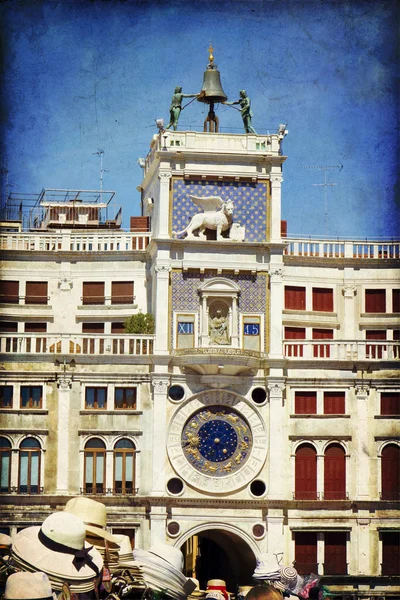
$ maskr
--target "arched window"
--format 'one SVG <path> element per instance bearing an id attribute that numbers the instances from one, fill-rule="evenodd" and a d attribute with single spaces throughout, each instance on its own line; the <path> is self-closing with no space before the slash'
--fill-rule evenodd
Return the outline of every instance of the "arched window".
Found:
<path id="1" fill-rule="evenodd" d="M 85 445 L 84 457 L 85 461 L 84 470 L 84 493 L 91 494 L 100 494 L 104 493 L 105 489 L 106 454 L 106 450 L 104 442 L 97 438 L 91 438 Z"/>
<path id="2" fill-rule="evenodd" d="M 387 500 L 395 500 L 400 499 L 400 447 L 394 444 L 388 444 L 382 449 L 381 464 L 381 474 L 382 478 L 381 495 L 382 499 Z"/>
<path id="3" fill-rule="evenodd" d="M 0 492 L 5 493 L 10 491 L 11 465 L 11 444 L 8 439 L 0 436 Z"/>
<path id="4" fill-rule="evenodd" d="M 331 444 L 326 450 L 324 458 L 324 499 L 328 500 L 345 499 L 346 497 L 346 479 L 345 450 L 338 444 Z"/>
<path id="5" fill-rule="evenodd" d="M 22 493 L 34 494 L 39 493 L 40 489 L 41 445 L 35 438 L 29 437 L 23 440 L 20 444 L 19 451 L 19 492 Z"/>
<path id="6" fill-rule="evenodd" d="M 121 439 L 114 445 L 114 493 L 119 494 L 135 494 L 135 457 L 136 451 L 134 443 L 128 439 Z"/>
<path id="7" fill-rule="evenodd" d="M 297 449 L 295 459 L 295 499 L 317 499 L 317 458 L 315 448 L 309 444 L 303 444 Z"/>

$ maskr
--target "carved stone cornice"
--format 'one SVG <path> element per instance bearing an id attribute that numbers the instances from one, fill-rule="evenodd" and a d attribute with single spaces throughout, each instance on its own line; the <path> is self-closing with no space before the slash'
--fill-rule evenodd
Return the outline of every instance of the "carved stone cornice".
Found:
<path id="1" fill-rule="evenodd" d="M 361 384 L 355 384 L 355 388 L 356 396 L 360 398 L 364 398 L 368 396 L 370 391 L 370 389 L 369 385 L 364 383 L 359 383 Z"/>
<path id="2" fill-rule="evenodd" d="M 282 267 L 271 267 L 268 272 L 269 274 L 270 279 L 272 283 L 278 283 L 282 282 L 284 271 Z"/>
<path id="3" fill-rule="evenodd" d="M 171 178 L 172 176 L 172 172 L 170 171 L 159 171 L 159 172 L 158 176 L 161 182 L 164 183 L 168 182 Z"/>
<path id="4" fill-rule="evenodd" d="M 270 399 L 282 399 L 283 393 L 285 389 L 285 383 L 282 381 L 268 381 L 267 383 L 267 387 L 269 391 L 269 395 Z"/>
<path id="5" fill-rule="evenodd" d="M 271 185 L 274 187 L 280 187 L 281 184 L 283 180 L 283 177 L 280 175 L 272 175 L 270 179 L 271 181 Z"/>
<path id="6" fill-rule="evenodd" d="M 57 387 L 61 390 L 65 391 L 69 390 L 72 386 L 72 382 L 73 380 L 72 375 L 70 376 L 63 374 L 62 376 L 58 376 L 57 379 Z"/>
<path id="7" fill-rule="evenodd" d="M 155 272 L 161 274 L 170 274 L 168 273 L 172 270 L 170 264 L 157 264 L 154 268 Z"/>

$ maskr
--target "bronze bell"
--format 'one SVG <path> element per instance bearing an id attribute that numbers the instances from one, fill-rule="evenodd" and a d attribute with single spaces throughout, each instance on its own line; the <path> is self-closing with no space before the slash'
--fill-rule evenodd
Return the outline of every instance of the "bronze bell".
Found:
<path id="1" fill-rule="evenodd" d="M 205 92 L 196 99 L 200 102 L 209 104 L 223 102 L 227 100 L 227 96 L 222 88 L 220 77 L 220 72 L 215 68 L 210 68 L 210 64 L 205 72 L 204 71 L 203 85 L 200 93 Z"/>

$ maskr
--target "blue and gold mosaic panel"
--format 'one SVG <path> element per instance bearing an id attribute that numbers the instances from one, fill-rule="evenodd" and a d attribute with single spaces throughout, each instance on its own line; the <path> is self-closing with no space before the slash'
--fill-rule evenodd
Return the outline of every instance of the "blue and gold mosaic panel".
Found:
<path id="1" fill-rule="evenodd" d="M 225 201 L 232 200 L 234 204 L 233 222 L 245 226 L 245 242 L 265 242 L 267 235 L 267 183 L 254 183 L 188 180 L 178 180 L 174 179 L 172 189 L 172 231 L 182 231 L 189 223 L 194 214 L 198 213 L 200 209 L 190 199 L 189 195 L 204 196 L 219 196 Z"/>

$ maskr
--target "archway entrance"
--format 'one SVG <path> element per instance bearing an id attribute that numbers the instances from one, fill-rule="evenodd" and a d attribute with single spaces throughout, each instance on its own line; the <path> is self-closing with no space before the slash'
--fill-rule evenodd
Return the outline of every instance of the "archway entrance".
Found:
<path id="1" fill-rule="evenodd" d="M 199 579 L 200 589 L 206 590 L 207 581 L 211 579 L 221 579 L 225 581 L 229 592 L 236 593 L 238 585 L 252 585 L 252 577 L 256 564 L 254 552 L 242 538 L 232 532 L 219 529 L 211 529 L 197 533 L 190 538 L 182 545 L 181 549 L 185 557 L 185 575 Z"/>

